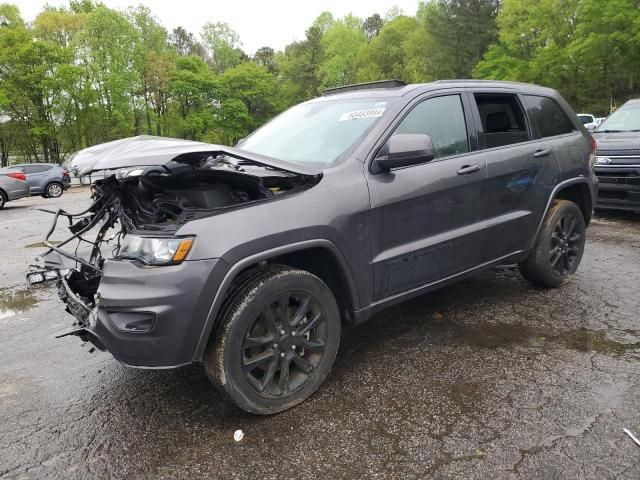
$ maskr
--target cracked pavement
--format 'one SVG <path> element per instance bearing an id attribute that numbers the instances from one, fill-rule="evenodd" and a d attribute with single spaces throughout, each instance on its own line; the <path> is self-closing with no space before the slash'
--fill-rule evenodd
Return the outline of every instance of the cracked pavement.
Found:
<path id="1" fill-rule="evenodd" d="M 75 337 L 53 338 L 69 329 L 71 317 L 65 314 L 52 286 L 26 290 L 23 274 L 37 252 L 50 216 L 30 209 L 35 206 L 80 209 L 88 200 L 87 189 L 73 189 L 55 201 L 37 197 L 10 203 L 0 214 L 0 246 L 4 254 L 0 276 L 0 478 L 276 478 L 557 478 L 640 479 L 640 448 L 621 430 L 625 427 L 640 436 L 640 215 L 598 212 L 590 227 L 583 261 L 571 284 L 553 291 L 534 288 L 520 277 L 515 266 L 501 267 L 385 311 L 359 327 L 345 329 L 336 364 L 326 382 L 312 398 L 292 410 L 267 418 L 246 414 L 225 401 L 208 382 L 200 365 L 164 371 L 134 370 L 121 366 L 106 353 L 93 353 Z M 235 443 L 232 432 L 242 428 L 245 438 Z"/>

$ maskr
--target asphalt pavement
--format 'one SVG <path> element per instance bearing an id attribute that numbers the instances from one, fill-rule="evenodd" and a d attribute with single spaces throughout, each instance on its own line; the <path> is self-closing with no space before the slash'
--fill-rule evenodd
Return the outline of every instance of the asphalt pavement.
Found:
<path id="1" fill-rule="evenodd" d="M 0 217 L 0 479 L 43 478 L 279 478 L 551 478 L 640 479 L 640 448 L 622 429 L 627 428 L 640 438 L 640 215 L 599 212 L 589 228 L 586 249 L 581 266 L 570 284 L 554 291 L 535 288 L 522 279 L 514 266 L 505 266 L 384 311 L 365 324 L 345 330 L 336 364 L 326 382 L 312 398 L 292 410 L 269 417 L 250 416 L 228 403 L 209 384 L 200 365 L 162 371 L 136 370 L 119 365 L 108 353 L 93 352 L 76 337 L 53 338 L 72 324 L 51 286 L 27 290 L 23 274 L 38 252 L 51 216 L 33 207 L 80 209 L 88 203 L 88 189 L 78 187 L 54 201 L 36 197 L 9 203 Z M 245 437 L 237 443 L 232 436 L 240 428 Z"/>

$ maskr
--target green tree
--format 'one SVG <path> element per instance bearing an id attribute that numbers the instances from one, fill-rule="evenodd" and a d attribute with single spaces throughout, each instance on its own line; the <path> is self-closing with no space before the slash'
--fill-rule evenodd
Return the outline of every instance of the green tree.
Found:
<path id="1" fill-rule="evenodd" d="M 193 56 L 179 57 L 176 61 L 176 68 L 170 71 L 169 78 L 169 92 L 174 103 L 173 107 L 174 111 L 171 129 L 167 132 L 172 136 L 201 141 L 214 125 L 214 115 L 219 102 L 221 89 L 219 83 L 214 78 L 207 64 L 200 58 Z"/>
<path id="2" fill-rule="evenodd" d="M 178 55 L 183 56 L 189 56 L 191 55 L 199 57 L 203 60 L 207 60 L 207 55 L 206 48 L 198 41 L 197 41 L 192 33 L 187 31 L 183 27 L 179 26 L 172 30 L 172 32 L 169 37 L 169 45 L 174 48 Z"/>
<path id="3" fill-rule="evenodd" d="M 425 3 L 421 3 L 417 15 L 427 34 L 424 40 L 424 55 L 430 59 L 428 63 L 431 76 L 438 79 L 451 78 L 470 78 L 474 67 L 483 57 L 489 46 L 495 42 L 497 37 L 496 18 L 500 4 L 499 0 L 438 0 Z"/>
<path id="4" fill-rule="evenodd" d="M 235 99 L 242 101 L 246 107 L 250 119 L 249 130 L 242 132 L 244 137 L 251 129 L 255 129 L 282 109 L 282 101 L 276 80 L 264 67 L 248 62 L 227 70 L 221 77 L 220 80 L 223 91 L 224 100 Z"/>
<path id="5" fill-rule="evenodd" d="M 414 58 L 415 52 L 415 37 L 421 33 L 420 26 L 415 17 L 399 16 L 385 23 L 379 35 L 371 41 L 359 56 L 360 60 L 357 76 L 360 81 L 369 81 L 385 79 L 402 79 L 406 81 L 415 81 L 419 73 L 415 71 L 416 59 Z"/>
<path id="6" fill-rule="evenodd" d="M 364 20 L 363 25 L 363 29 L 366 36 L 369 41 L 379 35 L 382 29 L 384 22 L 378 13 L 374 13 L 374 14 Z"/>
<path id="7" fill-rule="evenodd" d="M 271 73 L 277 75 L 278 69 L 275 57 L 275 52 L 273 48 L 266 46 L 258 49 L 253 56 L 252 61 L 261 66 Z"/>
<path id="8" fill-rule="evenodd" d="M 240 39 L 238 35 L 227 23 L 220 22 L 214 23 L 206 23 L 202 29 L 201 35 L 206 45 L 211 53 L 211 62 L 213 70 L 219 75 L 229 68 L 233 68 L 247 59 L 246 53 L 242 52 Z"/>
<path id="9" fill-rule="evenodd" d="M 321 40 L 324 59 L 319 69 L 321 88 L 333 87 L 353 83 L 357 80 L 357 61 L 362 50 L 367 42 L 361 19 L 349 15 L 344 18 L 334 22 L 328 27 Z"/>

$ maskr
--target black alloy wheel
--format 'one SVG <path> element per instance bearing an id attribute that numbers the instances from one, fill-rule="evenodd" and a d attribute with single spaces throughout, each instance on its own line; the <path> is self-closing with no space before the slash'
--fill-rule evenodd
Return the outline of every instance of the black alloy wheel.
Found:
<path id="1" fill-rule="evenodd" d="M 583 241 L 582 234 L 577 228 L 580 222 L 573 212 L 568 212 L 560 218 L 553 228 L 553 232 L 551 236 L 551 248 L 549 252 L 549 260 L 552 271 L 559 277 L 563 277 L 576 270 L 574 267 L 582 252 Z"/>
<path id="2" fill-rule="evenodd" d="M 521 273 L 526 279 L 539 286 L 555 288 L 566 284 L 577 269 L 584 252 L 586 227 L 582 210 L 573 202 L 566 200 L 557 200 L 546 214 L 534 245 L 527 258 L 518 265 Z"/>
<path id="3" fill-rule="evenodd" d="M 212 336 L 203 357 L 205 370 L 212 383 L 241 408 L 252 413 L 271 414 L 285 410 L 299 404 L 315 392 L 329 373 L 336 356 L 340 340 L 341 320 L 339 309 L 333 293 L 321 279 L 306 271 L 276 264 L 246 272 L 235 281 L 221 314 L 219 327 Z"/>
<path id="4" fill-rule="evenodd" d="M 278 296 L 266 304 L 250 326 L 245 336 L 242 348 L 242 361 L 244 373 L 248 382 L 258 393 L 273 397 L 283 396 L 298 389 L 310 378 L 320 362 L 325 351 L 327 337 L 326 318 L 318 304 L 318 300 L 303 292 L 288 292 Z"/>

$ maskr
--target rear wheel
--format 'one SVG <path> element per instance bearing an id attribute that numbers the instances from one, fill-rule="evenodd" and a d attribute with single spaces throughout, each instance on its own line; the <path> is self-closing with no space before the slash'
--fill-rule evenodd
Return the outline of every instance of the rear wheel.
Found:
<path id="1" fill-rule="evenodd" d="M 64 190 L 61 184 L 57 182 L 52 182 L 47 186 L 46 191 L 46 196 L 49 198 L 56 198 L 60 197 L 63 193 Z"/>
<path id="2" fill-rule="evenodd" d="M 523 276 L 534 284 L 546 287 L 558 287 L 567 283 L 575 272 L 582 258 L 585 242 L 585 224 L 581 209 L 575 203 L 565 200 L 558 200 L 547 213 L 533 249 L 527 259 L 518 265 Z"/>
<path id="3" fill-rule="evenodd" d="M 7 201 L 6 197 L 4 193 L 5 192 L 0 191 L 0 209 L 3 209 Z"/>
<path id="4" fill-rule="evenodd" d="M 295 406 L 310 396 L 326 378 L 333 364 L 338 348 L 341 328 L 339 310 L 333 294 L 324 282 L 309 272 L 277 266 L 254 275 L 234 295 L 223 312 L 222 323 L 217 335 L 211 340 L 204 357 L 204 366 L 210 380 L 242 409 L 256 414 L 273 414 Z"/>

